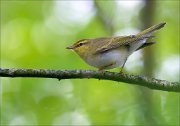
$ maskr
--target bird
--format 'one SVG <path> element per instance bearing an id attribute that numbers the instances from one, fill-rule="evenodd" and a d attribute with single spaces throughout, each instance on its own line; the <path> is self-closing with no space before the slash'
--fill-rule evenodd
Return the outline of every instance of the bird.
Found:
<path id="1" fill-rule="evenodd" d="M 72 45 L 66 48 L 72 50 L 76 53 L 88 64 L 94 67 L 99 69 L 97 70 L 107 70 L 119 67 L 121 67 L 120 73 L 121 73 L 129 56 L 135 52 L 145 47 L 155 44 L 155 42 L 148 42 L 147 40 L 154 37 L 155 36 L 151 36 L 153 33 L 160 29 L 164 27 L 166 23 L 164 22 L 156 25 L 154 25 L 134 35 L 119 36 L 105 37 L 96 38 L 84 39 L 79 40 Z"/>

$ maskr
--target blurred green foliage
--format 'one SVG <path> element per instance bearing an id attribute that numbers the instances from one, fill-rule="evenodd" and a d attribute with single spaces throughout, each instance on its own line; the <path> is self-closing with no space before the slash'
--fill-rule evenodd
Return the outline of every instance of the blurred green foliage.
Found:
<path id="1" fill-rule="evenodd" d="M 138 32 L 138 27 L 141 23 L 139 14 L 144 4 L 143 1 L 102 1 L 98 3 L 100 10 L 95 5 L 93 1 L 1 1 L 1 56 L 0 60 L 2 68 L 21 68 L 54 69 L 94 69 L 83 62 L 76 54 L 65 49 L 69 45 L 82 38 L 91 38 L 105 36 L 109 36 L 109 33 L 98 16 L 108 16 L 104 18 L 109 21 L 106 25 L 110 22 L 113 27 L 113 35 L 122 35 L 126 33 L 133 34 Z M 42 124 L 51 125 L 89 125 L 96 124 L 143 125 L 147 125 L 146 117 L 143 113 L 147 105 L 146 101 L 141 101 L 142 94 L 137 90 L 138 86 L 131 85 L 109 81 L 88 79 L 70 80 L 63 80 L 59 81 L 54 79 L 10 78 L 1 78 L 1 125 L 38 125 Z M 179 81 L 179 18 L 179 1 L 157 1 L 154 19 L 154 24 L 162 22 L 167 22 L 166 27 L 159 31 L 155 40 L 157 44 L 149 48 L 155 48 L 155 58 L 157 65 L 154 75 L 157 78 L 173 81 Z M 151 99 L 151 115 L 157 125 L 179 125 L 179 110 L 180 102 L 179 94 L 154 90 Z M 125 68 L 128 73 L 140 74 L 143 67 L 141 51 L 135 53 L 128 62 Z M 117 69 L 112 71 L 119 71 Z"/>

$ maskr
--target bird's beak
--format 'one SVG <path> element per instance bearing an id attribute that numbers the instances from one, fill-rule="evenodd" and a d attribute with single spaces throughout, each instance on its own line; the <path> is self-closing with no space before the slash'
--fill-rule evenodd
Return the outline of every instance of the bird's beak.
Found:
<path id="1" fill-rule="evenodd" d="M 72 49 L 73 51 L 74 47 L 75 46 L 69 46 L 65 48 L 68 49 Z"/>

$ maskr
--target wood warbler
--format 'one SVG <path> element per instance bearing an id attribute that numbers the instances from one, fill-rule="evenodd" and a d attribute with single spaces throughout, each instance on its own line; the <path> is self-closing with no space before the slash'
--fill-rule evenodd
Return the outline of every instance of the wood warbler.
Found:
<path id="1" fill-rule="evenodd" d="M 162 23 L 155 25 L 135 35 L 122 36 L 112 37 L 104 37 L 92 39 L 82 39 L 76 42 L 71 46 L 67 47 L 67 49 L 70 49 L 74 51 L 88 64 L 99 69 L 100 70 L 105 70 L 114 68 L 119 67 L 121 67 L 121 72 L 126 62 L 128 57 L 134 52 L 147 46 L 149 46 L 155 43 L 156 42 L 147 42 L 146 43 L 147 39 L 154 37 L 152 36 L 151 36 L 154 32 L 162 28 L 167 23 Z"/>

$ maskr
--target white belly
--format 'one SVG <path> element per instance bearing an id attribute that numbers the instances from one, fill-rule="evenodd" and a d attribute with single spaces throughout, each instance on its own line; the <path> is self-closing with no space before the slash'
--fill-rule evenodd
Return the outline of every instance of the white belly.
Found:
<path id="1" fill-rule="evenodd" d="M 122 66 L 128 56 L 128 52 L 127 48 L 122 47 L 120 48 L 108 51 L 104 53 L 98 54 L 98 55 L 93 57 L 92 59 L 92 57 L 88 59 L 87 58 L 87 63 L 92 66 L 99 68 L 108 69 L 110 69 Z"/>

